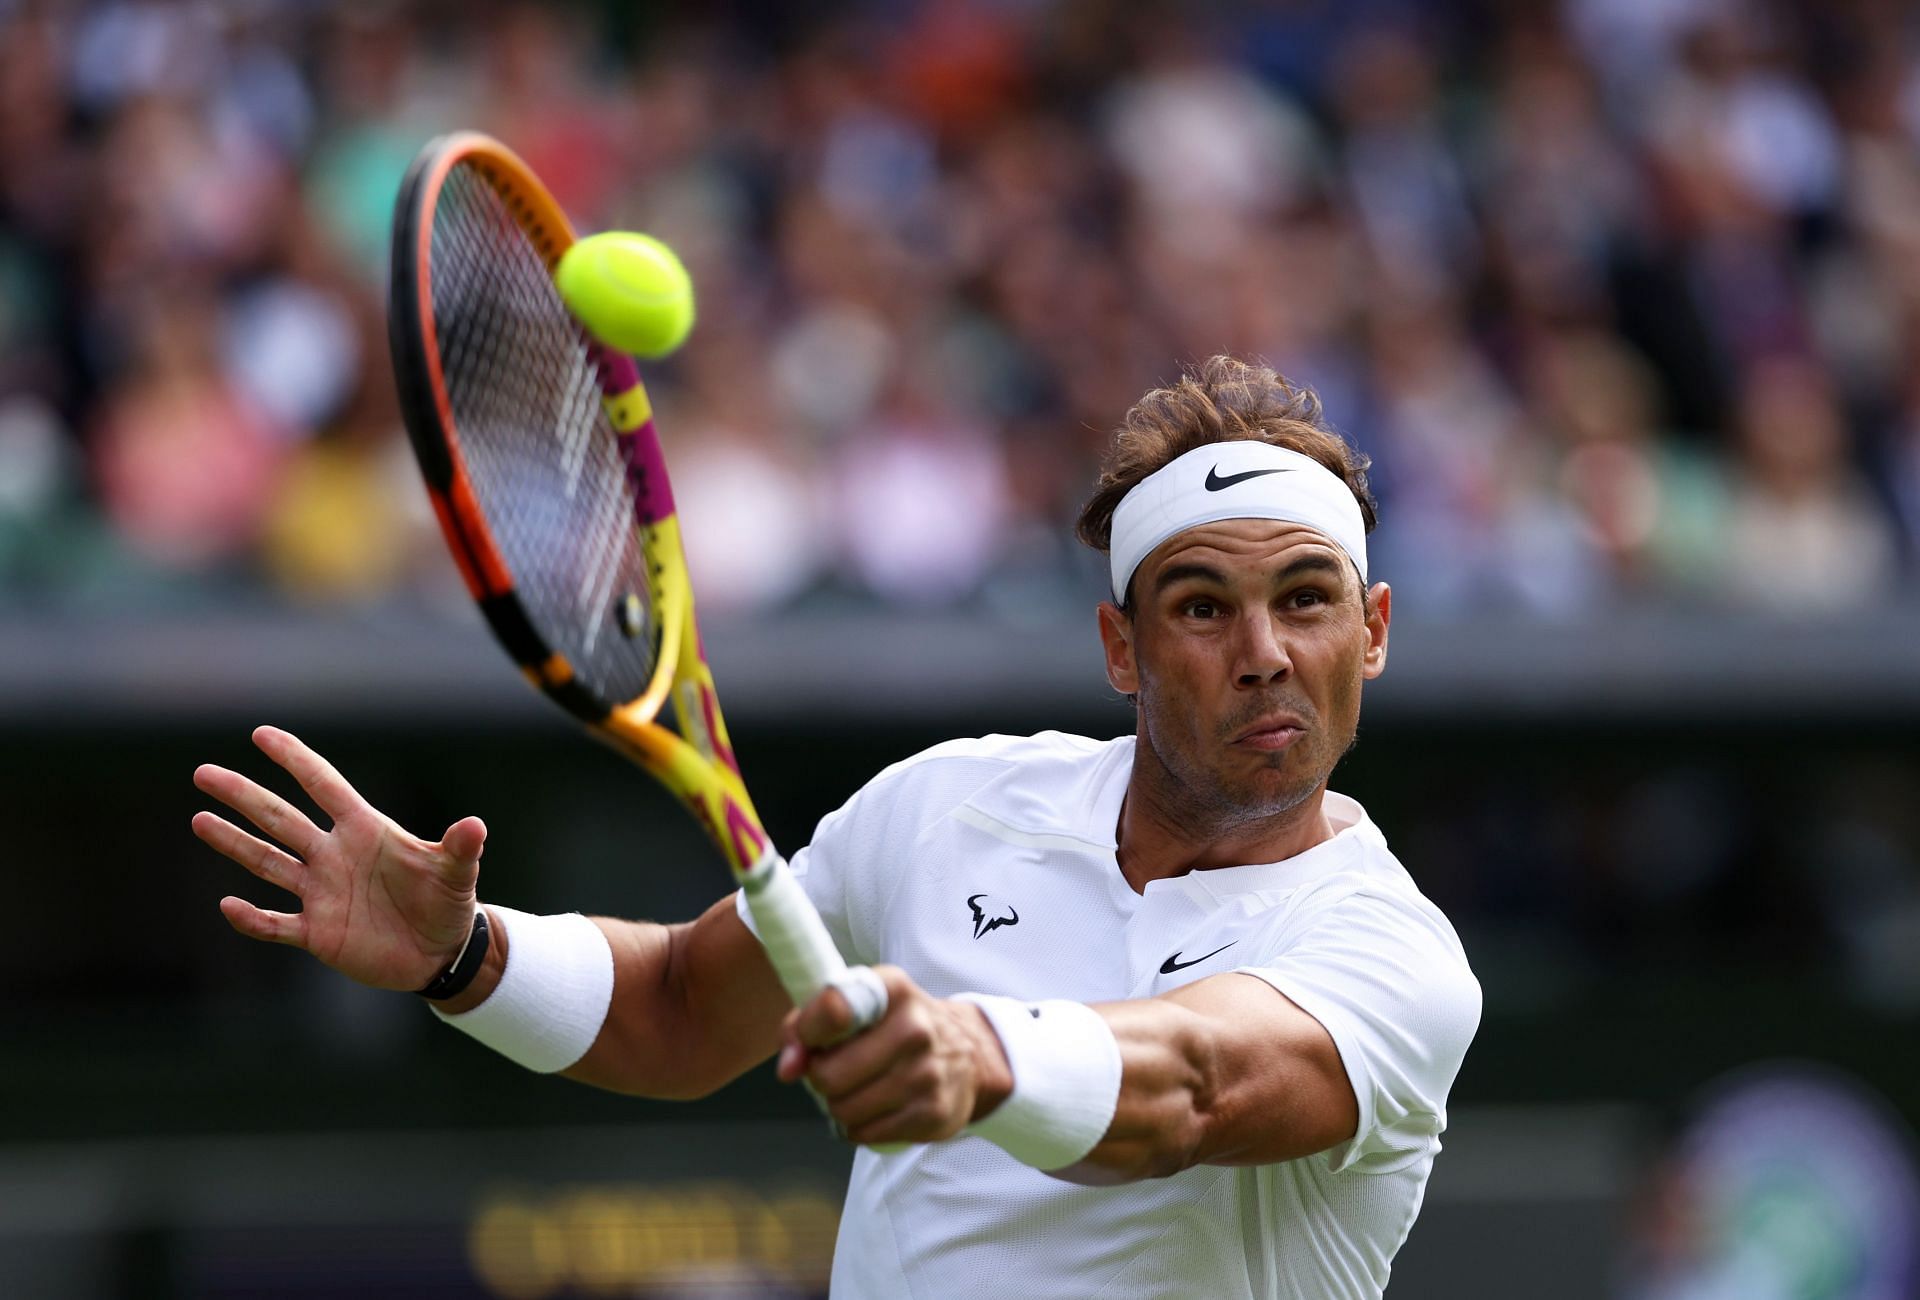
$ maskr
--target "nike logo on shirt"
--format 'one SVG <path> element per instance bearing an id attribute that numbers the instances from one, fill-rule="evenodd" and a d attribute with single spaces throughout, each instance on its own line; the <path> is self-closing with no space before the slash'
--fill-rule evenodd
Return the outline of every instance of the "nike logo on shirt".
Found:
<path id="1" fill-rule="evenodd" d="M 1236 941 L 1231 942 L 1202 956 L 1184 962 L 1179 960 L 1180 955 L 1178 951 L 1166 959 L 1159 969 L 1161 974 L 1170 974 L 1204 961 L 1229 947 L 1233 946 Z"/>
<path id="2" fill-rule="evenodd" d="M 1285 467 L 1257 469 L 1222 477 L 1218 475 L 1217 465 L 1210 469 L 1204 484 L 1205 489 L 1209 491 L 1219 491 L 1250 478 L 1274 473 L 1291 472 L 1290 468 Z"/>

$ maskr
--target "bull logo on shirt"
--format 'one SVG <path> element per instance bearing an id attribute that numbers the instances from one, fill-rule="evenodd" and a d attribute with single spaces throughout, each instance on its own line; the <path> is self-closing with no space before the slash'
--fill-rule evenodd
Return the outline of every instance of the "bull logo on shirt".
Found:
<path id="1" fill-rule="evenodd" d="M 978 893 L 969 897 L 967 901 L 973 916 L 973 936 L 976 940 L 997 928 L 1017 924 L 1019 919 L 1016 911 L 1009 905 L 1002 903 L 985 893 Z"/>

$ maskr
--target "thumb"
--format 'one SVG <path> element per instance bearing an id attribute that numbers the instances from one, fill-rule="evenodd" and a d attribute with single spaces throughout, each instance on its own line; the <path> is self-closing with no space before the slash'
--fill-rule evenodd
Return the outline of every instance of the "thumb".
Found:
<path id="1" fill-rule="evenodd" d="M 441 846 L 453 865 L 468 871 L 477 871 L 478 862 L 483 850 L 487 831 L 484 823 L 479 817 L 469 816 L 458 821 L 448 828 L 443 837 Z"/>

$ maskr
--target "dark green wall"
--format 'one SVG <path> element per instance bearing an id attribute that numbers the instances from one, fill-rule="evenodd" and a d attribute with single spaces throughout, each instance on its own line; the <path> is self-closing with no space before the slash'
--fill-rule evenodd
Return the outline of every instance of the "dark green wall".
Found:
<path id="1" fill-rule="evenodd" d="M 1454 1103 L 1620 1099 L 1669 1110 L 1721 1069 L 1758 1058 L 1805 1055 L 1853 1068 L 1887 1092 L 1911 1120 L 1920 1110 L 1907 1050 L 1914 1010 L 1860 971 L 1855 912 L 1920 857 L 1914 818 L 1897 796 L 1920 787 L 1920 759 L 1906 727 L 1626 726 L 1392 721 L 1370 724 L 1335 785 L 1362 798 L 1424 888 L 1455 918 L 1486 989 L 1488 1013 Z M 14 728 L 0 733 L 10 903 L 0 917 L 0 979 L 8 990 L 0 1074 L 0 1139 L 387 1126 L 595 1122 L 669 1115 L 806 1114 L 805 1103 L 758 1074 L 704 1104 L 663 1108 L 521 1074 L 435 1024 L 412 999 L 357 991 L 290 951 L 240 940 L 215 910 L 226 891 L 272 905 L 273 892 L 195 841 L 187 820 L 206 803 L 189 781 L 200 760 L 267 774 L 238 717 L 230 721 Z M 316 713 L 277 716 L 331 756 L 365 794 L 407 826 L 429 835 L 469 812 L 489 821 L 484 896 L 523 907 L 683 919 L 725 891 L 726 875 L 689 820 L 637 771 L 558 720 L 537 718 L 466 729 L 439 720 L 374 724 Z M 738 728 L 741 756 L 770 829 L 789 849 L 805 841 L 814 821 L 885 763 L 967 730 L 1035 728 L 1051 721 L 1031 711 L 909 724 L 763 722 Z M 1064 719 L 1078 729 L 1108 735 L 1130 724 L 1123 705 Z"/>

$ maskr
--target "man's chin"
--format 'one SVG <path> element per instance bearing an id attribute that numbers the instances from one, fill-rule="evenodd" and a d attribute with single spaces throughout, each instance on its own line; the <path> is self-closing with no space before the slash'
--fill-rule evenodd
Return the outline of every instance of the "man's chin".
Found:
<path id="1" fill-rule="evenodd" d="M 1234 804 L 1250 817 L 1272 817 L 1291 812 L 1312 797 L 1323 783 L 1319 780 L 1304 780 L 1296 773 L 1283 771 L 1277 765 L 1237 781 L 1222 781 L 1220 788 Z"/>

